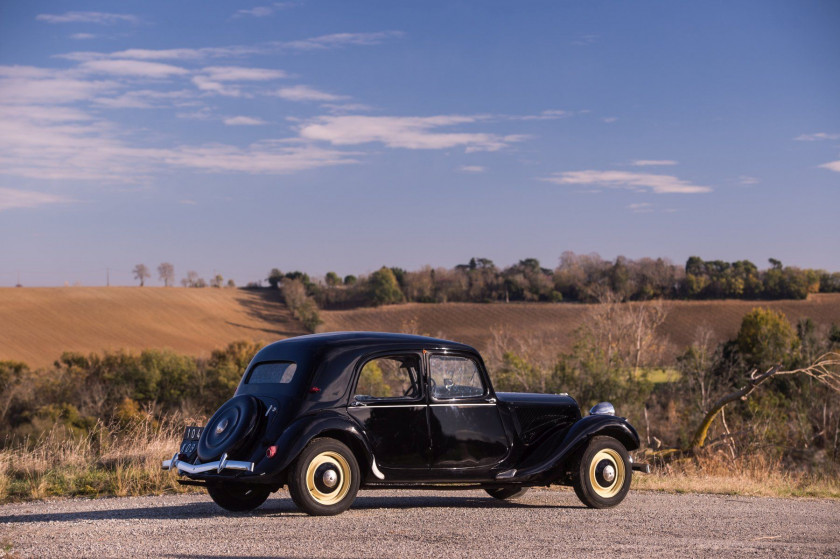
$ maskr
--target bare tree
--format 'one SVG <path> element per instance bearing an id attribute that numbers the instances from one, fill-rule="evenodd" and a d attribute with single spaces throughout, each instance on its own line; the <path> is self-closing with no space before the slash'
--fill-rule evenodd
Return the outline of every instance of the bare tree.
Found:
<path id="1" fill-rule="evenodd" d="M 165 262 L 159 265 L 157 269 L 159 274 L 159 279 L 164 282 L 164 284 L 167 288 L 173 284 L 175 276 L 174 267 L 171 263 Z"/>
<path id="2" fill-rule="evenodd" d="M 134 267 L 133 272 L 135 279 L 139 280 L 141 288 L 143 287 L 146 279 L 151 277 L 148 268 L 143 264 L 138 264 Z"/>
<path id="3" fill-rule="evenodd" d="M 200 280 L 198 274 L 196 271 L 191 270 L 187 272 L 187 276 L 181 280 L 182 286 L 187 287 L 197 287 L 199 282 L 200 281 L 203 283 L 203 280 Z"/>

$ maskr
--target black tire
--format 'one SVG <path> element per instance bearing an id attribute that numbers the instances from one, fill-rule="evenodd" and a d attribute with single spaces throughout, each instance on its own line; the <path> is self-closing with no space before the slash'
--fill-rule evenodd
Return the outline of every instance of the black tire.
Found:
<path id="1" fill-rule="evenodd" d="M 632 478 L 632 469 L 627 450 L 618 440 L 607 436 L 598 436 L 592 438 L 580 457 L 574 476 L 573 486 L 577 497 L 589 508 L 611 508 L 622 502 L 629 490 Z"/>
<path id="2" fill-rule="evenodd" d="M 210 496 L 216 504 L 225 509 L 232 512 L 240 512 L 249 511 L 255 509 L 264 503 L 272 492 L 269 488 L 260 486 L 234 485 L 214 485 L 206 487 Z"/>
<path id="3" fill-rule="evenodd" d="M 520 498 L 526 494 L 529 488 L 515 485 L 508 486 L 485 488 L 485 491 L 493 498 L 501 500 L 515 500 Z"/>
<path id="4" fill-rule="evenodd" d="M 294 462 L 289 473 L 288 486 L 290 494 L 298 508 L 310 515 L 323 516 L 339 514 L 349 508 L 355 499 L 360 483 L 360 472 L 357 460 L 348 447 L 339 441 L 328 438 L 320 438 L 311 441 Z"/>
<path id="5" fill-rule="evenodd" d="M 214 414 L 208 422 L 202 433 L 197 446 L 197 453 L 199 458 L 203 463 L 218 459 L 225 453 L 234 458 L 237 451 L 246 447 L 255 438 L 261 416 L 261 403 L 256 397 L 249 395 L 241 395 L 233 398 L 224 403 Z"/>

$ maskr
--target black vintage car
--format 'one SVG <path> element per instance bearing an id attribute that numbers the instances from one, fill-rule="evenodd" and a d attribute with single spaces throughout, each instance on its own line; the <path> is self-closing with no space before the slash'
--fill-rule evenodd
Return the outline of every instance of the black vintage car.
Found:
<path id="1" fill-rule="evenodd" d="M 633 470 L 647 470 L 646 464 L 634 464 L 628 453 L 640 446 L 637 433 L 625 419 L 615 416 L 611 403 L 598 404 L 583 418 L 576 400 L 565 394 L 496 393 L 493 389 L 480 354 L 470 346 L 440 339 L 410 335 L 364 332 L 307 335 L 276 342 L 259 351 L 247 368 L 233 398 L 221 406 L 204 427 L 188 427 L 179 451 L 162 465 L 187 477 L 180 483 L 205 486 L 215 503 L 230 511 L 246 511 L 260 506 L 271 493 L 286 485 L 297 507 L 312 515 L 332 515 L 348 509 L 360 488 L 483 488 L 495 499 L 512 499 L 523 495 L 530 486 L 571 485 L 582 502 L 597 509 L 620 504 L 629 490 Z"/>

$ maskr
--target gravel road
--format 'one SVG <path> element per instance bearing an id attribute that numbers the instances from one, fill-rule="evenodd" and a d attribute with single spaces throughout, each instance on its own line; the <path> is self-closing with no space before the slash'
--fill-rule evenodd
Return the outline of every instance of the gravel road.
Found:
<path id="1" fill-rule="evenodd" d="M 415 491 L 362 491 L 351 509 L 336 517 L 310 517 L 299 513 L 283 490 L 251 514 L 224 513 L 205 495 L 67 500 L 0 506 L 0 558 L 8 547 L 8 555 L 23 557 L 291 557 L 297 558 L 494 557 L 635 557 L 840 557 L 840 501 L 761 498 L 634 492 L 616 509 L 596 511 L 583 508 L 571 490 L 532 490 L 514 505 L 493 500 L 481 491 L 441 492 Z"/>

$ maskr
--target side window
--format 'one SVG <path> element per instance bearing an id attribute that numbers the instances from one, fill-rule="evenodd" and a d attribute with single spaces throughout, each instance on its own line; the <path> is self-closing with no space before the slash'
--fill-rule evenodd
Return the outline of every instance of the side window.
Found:
<path id="1" fill-rule="evenodd" d="M 412 400 L 421 397 L 420 382 L 420 357 L 416 355 L 403 355 L 376 358 L 368 361 L 362 367 L 354 396 L 358 401 L 385 399 L 401 399 Z"/>
<path id="2" fill-rule="evenodd" d="M 485 387 L 476 363 L 472 360 L 464 357 L 439 355 L 431 355 L 430 360 L 430 377 L 432 394 L 435 399 L 465 398 L 482 396 L 485 392 Z"/>

